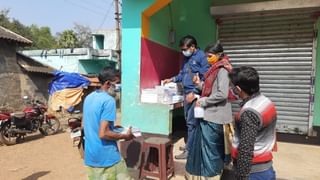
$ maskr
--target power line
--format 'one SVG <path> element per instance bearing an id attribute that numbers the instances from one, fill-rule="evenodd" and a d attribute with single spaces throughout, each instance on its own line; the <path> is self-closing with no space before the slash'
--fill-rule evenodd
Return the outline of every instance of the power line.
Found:
<path id="1" fill-rule="evenodd" d="M 81 8 L 93 13 L 97 15 L 98 14 L 99 15 L 103 15 L 103 13 L 102 12 L 98 12 L 86 7 L 75 3 L 69 0 L 64 0 L 64 1 L 69 3 L 73 5 Z"/>
<path id="2" fill-rule="evenodd" d="M 98 8 L 94 7 L 91 6 L 94 4 L 90 3 L 89 4 L 83 1 L 71 0 L 67 0 L 69 1 L 73 1 L 74 3 L 86 8 L 99 13 L 102 14 L 104 14 L 104 9 L 101 8 L 104 6 L 98 6 Z"/>
<path id="3" fill-rule="evenodd" d="M 98 12 L 104 12 L 104 8 L 103 8 L 105 4 L 101 5 L 100 3 L 100 5 L 93 3 L 95 1 L 84 0 L 86 1 L 78 1 L 76 2 L 80 2 L 84 5 L 87 6 L 91 6 L 95 9 L 100 11 Z"/>
<path id="4" fill-rule="evenodd" d="M 101 24 L 100 25 L 98 29 L 101 29 L 105 22 L 105 21 L 109 15 L 110 11 L 113 6 L 113 0 L 109 6 L 109 8 L 108 8 L 104 17 Z"/>

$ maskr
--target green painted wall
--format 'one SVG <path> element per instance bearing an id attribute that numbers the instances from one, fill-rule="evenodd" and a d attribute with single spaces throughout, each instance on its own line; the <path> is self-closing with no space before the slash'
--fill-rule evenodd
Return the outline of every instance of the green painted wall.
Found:
<path id="1" fill-rule="evenodd" d="M 210 14 L 210 7 L 212 3 L 212 0 L 202 0 L 201 3 L 193 0 L 175 0 L 168 6 L 164 8 L 151 17 L 150 28 L 150 39 L 161 44 L 178 50 L 178 45 L 180 38 L 188 34 L 195 36 L 198 42 L 199 46 L 203 49 L 210 43 L 216 41 L 216 25 L 214 20 Z M 175 30 L 176 36 L 176 41 L 172 46 L 169 42 L 169 32 L 172 28 Z"/>
<path id="2" fill-rule="evenodd" d="M 315 91 L 314 108 L 314 112 L 313 116 L 314 118 L 313 122 L 313 126 L 320 126 L 320 30 L 320 20 L 319 17 L 316 23 L 316 27 L 318 31 L 317 33 L 317 37 L 316 58 L 316 66 Z"/>
<path id="3" fill-rule="evenodd" d="M 79 60 L 79 71 L 80 73 L 89 74 L 97 74 L 103 69 L 101 68 L 107 67 L 111 67 L 115 68 L 116 67 L 116 63 L 107 59 L 98 59 L 100 60 L 92 59 L 87 59 L 85 60 Z"/>
<path id="4" fill-rule="evenodd" d="M 140 85 L 141 35 L 141 13 L 155 1 L 153 0 L 147 0 L 141 1 L 127 0 L 123 2 L 122 54 L 122 125 L 138 127 L 144 132 L 162 134 L 168 135 L 172 129 L 170 120 L 172 115 L 167 105 L 159 104 L 146 104 L 140 102 Z M 163 9 L 150 18 L 150 40 L 157 42 L 165 46 L 177 49 L 177 45 L 180 38 L 187 34 L 191 34 L 196 37 L 201 47 L 205 47 L 210 42 L 215 41 L 216 29 L 214 21 L 210 16 L 209 9 L 211 0 L 205 0 L 204 3 L 197 3 L 191 0 L 175 0 L 172 5 L 173 25 L 176 31 L 176 43 L 172 46 L 169 45 L 168 40 L 168 34 L 171 27 L 169 11 L 169 6 Z M 199 12 L 196 14 L 193 12 Z"/>
<path id="5" fill-rule="evenodd" d="M 123 12 L 122 45 L 122 106 L 122 126 L 128 126 L 139 127 L 143 132 L 164 134 L 168 134 L 171 127 L 169 127 L 170 123 L 167 119 L 170 115 L 169 110 L 165 105 L 154 105 L 140 103 L 140 62 L 141 56 L 140 52 L 141 44 L 141 12 L 152 4 L 155 0 L 134 1 L 136 0 L 127 0 L 123 2 Z"/>
<path id="6" fill-rule="evenodd" d="M 162 45 L 169 47 L 176 48 L 173 46 L 169 45 L 168 40 L 168 35 L 171 25 L 171 19 L 169 11 L 169 6 L 166 6 L 166 7 L 162 9 L 151 17 L 150 18 L 150 30 L 149 39 Z"/>
<path id="7" fill-rule="evenodd" d="M 176 1 L 172 4 L 173 8 L 178 10 L 174 14 L 175 20 L 177 23 L 177 44 L 179 39 L 184 36 L 188 34 L 195 36 L 201 49 L 204 49 L 208 44 L 216 41 L 216 26 L 215 22 L 213 18 L 210 14 L 210 7 L 212 3 L 212 0 L 201 0 L 201 2 L 192 0 L 180 0 Z"/>

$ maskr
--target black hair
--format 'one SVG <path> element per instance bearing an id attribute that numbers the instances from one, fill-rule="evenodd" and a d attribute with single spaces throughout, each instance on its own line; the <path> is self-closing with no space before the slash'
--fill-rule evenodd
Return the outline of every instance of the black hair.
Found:
<path id="1" fill-rule="evenodd" d="M 109 67 L 104 67 L 101 71 L 98 76 L 98 78 L 101 84 L 103 84 L 107 81 L 115 81 L 117 77 L 117 73 L 113 68 Z"/>
<path id="2" fill-rule="evenodd" d="M 197 47 L 197 42 L 195 38 L 193 36 L 189 35 L 186 35 L 188 36 L 183 36 L 185 37 L 181 38 L 179 45 L 181 47 L 185 46 L 189 48 L 193 45 L 194 45 L 196 49 L 198 46 Z"/>
<path id="3" fill-rule="evenodd" d="M 208 53 L 216 54 L 219 53 L 223 53 L 224 50 L 222 45 L 218 42 L 217 43 L 213 43 L 208 45 L 205 49 L 205 52 Z"/>
<path id="4" fill-rule="evenodd" d="M 238 86 L 246 93 L 250 96 L 258 92 L 259 92 L 260 88 L 259 81 L 259 77 L 258 73 L 253 67 L 243 66 L 239 68 L 233 68 L 233 69 L 229 74 L 230 81 L 232 82 L 234 86 Z"/>

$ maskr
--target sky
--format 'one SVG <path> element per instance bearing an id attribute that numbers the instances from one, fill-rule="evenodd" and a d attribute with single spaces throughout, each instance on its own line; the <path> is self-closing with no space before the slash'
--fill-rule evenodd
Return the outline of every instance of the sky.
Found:
<path id="1" fill-rule="evenodd" d="M 75 23 L 88 26 L 93 30 L 100 29 L 115 29 L 114 10 L 114 5 L 113 0 L 0 0 L 0 10 L 9 9 L 10 11 L 8 16 L 15 19 L 19 20 L 22 24 L 27 25 L 35 24 L 39 26 L 46 26 L 50 27 L 52 33 L 54 34 L 58 32 L 61 32 L 67 29 L 72 29 Z"/>

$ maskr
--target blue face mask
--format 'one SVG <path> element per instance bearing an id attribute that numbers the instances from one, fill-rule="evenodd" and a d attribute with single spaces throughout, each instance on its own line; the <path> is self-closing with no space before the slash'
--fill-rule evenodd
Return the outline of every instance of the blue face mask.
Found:
<path id="1" fill-rule="evenodd" d="M 189 50 L 185 50 L 183 51 L 182 52 L 185 57 L 190 57 L 193 53 Z"/>

